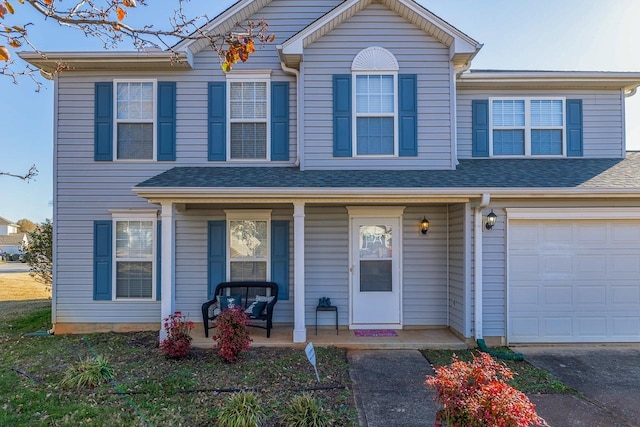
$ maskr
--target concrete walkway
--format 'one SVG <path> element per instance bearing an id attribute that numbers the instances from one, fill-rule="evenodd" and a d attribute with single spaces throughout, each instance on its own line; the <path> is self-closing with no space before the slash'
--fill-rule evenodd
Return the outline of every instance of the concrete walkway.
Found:
<path id="1" fill-rule="evenodd" d="M 428 361 L 416 350 L 349 350 L 348 357 L 354 393 L 362 427 L 414 427 L 433 426 L 437 409 L 433 399 L 435 392 L 424 384 L 426 375 L 432 375 L 433 371 Z"/>

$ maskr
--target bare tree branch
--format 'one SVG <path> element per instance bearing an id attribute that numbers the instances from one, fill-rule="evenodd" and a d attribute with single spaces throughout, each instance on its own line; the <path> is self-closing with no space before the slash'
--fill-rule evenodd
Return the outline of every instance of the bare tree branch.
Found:
<path id="1" fill-rule="evenodd" d="M 33 179 L 37 176 L 39 172 L 35 165 L 36 164 L 32 165 L 28 172 L 23 175 L 12 173 L 10 172 L 0 171 L 0 176 L 8 176 L 17 178 L 28 182 L 29 180 Z"/>
<path id="2" fill-rule="evenodd" d="M 268 34 L 268 23 L 264 21 L 248 21 L 242 24 L 238 23 L 235 30 L 225 33 L 210 34 L 204 31 L 203 27 L 209 20 L 207 15 L 188 17 L 184 9 L 185 0 L 176 0 L 177 6 L 169 20 L 169 28 L 157 28 L 151 24 L 135 27 L 126 22 L 127 10 L 140 6 L 145 8 L 148 4 L 148 0 L 107 0 L 99 2 L 95 0 L 74 0 L 69 7 L 61 0 L 6 0 L 0 3 L 0 64 L 5 63 L 0 69 L 0 74 L 11 77 L 15 83 L 20 76 L 28 76 L 35 80 L 34 74 L 36 70 L 28 66 L 22 71 L 12 71 L 11 50 L 28 45 L 34 52 L 43 53 L 29 40 L 28 33 L 34 23 L 27 23 L 23 25 L 13 25 L 10 21 L 15 21 L 17 12 L 11 2 L 18 1 L 17 7 L 31 7 L 43 17 L 44 21 L 40 25 L 52 20 L 60 25 L 82 31 L 86 36 L 95 38 L 101 41 L 105 49 L 113 48 L 124 42 L 128 42 L 136 49 L 140 50 L 151 47 L 165 49 L 178 55 L 174 48 L 177 42 L 188 40 L 204 40 L 218 54 L 222 69 L 226 72 L 236 63 L 240 61 L 245 62 L 255 50 L 255 45 L 273 42 L 275 38 L 273 34 Z M 56 72 L 62 72 L 65 68 L 62 64 Z"/>

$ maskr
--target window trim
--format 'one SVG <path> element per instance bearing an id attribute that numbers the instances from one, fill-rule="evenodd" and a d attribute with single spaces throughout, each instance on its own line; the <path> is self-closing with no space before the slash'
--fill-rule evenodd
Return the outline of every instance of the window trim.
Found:
<path id="1" fill-rule="evenodd" d="M 125 302 L 156 302 L 157 276 L 156 272 L 157 267 L 156 263 L 157 257 L 157 212 L 112 212 L 112 301 Z M 150 259 L 151 265 L 152 283 L 151 285 L 152 289 L 151 296 L 147 298 L 117 298 L 117 266 L 118 260 L 116 243 L 117 223 L 126 221 L 152 221 L 152 254 Z M 140 260 L 137 258 L 124 258 L 119 261 L 136 260 Z"/>
<path id="2" fill-rule="evenodd" d="M 271 281 L 271 232 L 272 210 L 224 210 L 226 217 L 226 259 L 225 263 L 226 267 L 226 280 L 231 282 L 231 263 L 232 259 L 231 254 L 231 227 L 230 223 L 233 221 L 266 221 L 267 233 L 267 237 L 266 274 L 266 281 Z"/>
<path id="3" fill-rule="evenodd" d="M 398 95 L 398 71 L 385 71 L 369 70 L 367 71 L 352 71 L 352 104 L 353 118 L 352 122 L 353 144 L 353 157 L 368 158 L 394 158 L 399 156 L 399 148 Z M 358 113 L 357 106 L 357 76 L 378 76 L 380 75 L 389 75 L 393 76 L 394 99 L 393 103 L 394 113 Z M 392 117 L 394 121 L 394 146 L 392 154 L 358 154 L 358 145 L 357 122 L 360 117 L 364 118 L 369 117 Z"/>
<path id="4" fill-rule="evenodd" d="M 232 73 L 226 74 L 226 112 L 226 124 L 225 128 L 226 136 L 226 160 L 230 162 L 247 162 L 252 163 L 267 162 L 271 161 L 271 77 L 270 72 L 258 71 L 250 72 Z M 257 121 L 247 122 L 246 120 L 234 119 L 231 118 L 231 84 L 236 82 L 247 83 L 260 83 L 264 82 L 266 85 L 266 113 L 264 121 L 266 124 L 266 154 L 264 159 L 235 159 L 231 157 L 231 123 L 262 123 L 262 121 Z"/>
<path id="5" fill-rule="evenodd" d="M 554 158 L 567 157 L 567 149 L 566 130 L 567 126 L 566 111 L 566 97 L 550 97 L 512 96 L 510 97 L 490 97 L 489 100 L 489 157 L 502 158 Z M 531 125 L 531 101 L 538 101 L 536 100 L 555 101 L 562 101 L 562 118 L 563 124 L 561 128 L 562 132 L 562 154 L 531 154 L 531 130 L 559 130 L 560 126 L 537 126 L 535 127 Z M 493 125 L 493 101 L 506 101 L 511 101 L 520 100 L 524 101 L 524 106 L 525 126 L 502 126 L 498 127 Z M 494 155 L 494 145 L 493 136 L 494 130 L 509 130 L 512 129 L 523 129 L 524 133 L 524 155 Z"/>
<path id="6" fill-rule="evenodd" d="M 153 162 L 157 160 L 157 107 L 158 109 L 157 79 L 114 79 L 113 82 L 113 161 L 120 162 Z M 118 83 L 152 83 L 153 87 L 152 92 L 152 120 L 124 120 L 118 119 L 117 109 L 118 107 Z M 118 159 L 118 123 L 152 123 L 153 129 L 152 128 L 153 138 L 152 142 L 153 146 L 152 159 Z"/>

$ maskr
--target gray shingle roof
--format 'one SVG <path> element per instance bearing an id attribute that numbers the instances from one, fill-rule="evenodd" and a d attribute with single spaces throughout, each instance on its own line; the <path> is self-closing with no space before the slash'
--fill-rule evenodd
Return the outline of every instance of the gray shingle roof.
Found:
<path id="1" fill-rule="evenodd" d="M 629 152 L 626 159 L 462 159 L 456 170 L 301 170 L 290 167 L 176 167 L 138 184 L 137 188 L 317 188 L 503 188 L 547 188 L 640 189 L 640 152 Z"/>

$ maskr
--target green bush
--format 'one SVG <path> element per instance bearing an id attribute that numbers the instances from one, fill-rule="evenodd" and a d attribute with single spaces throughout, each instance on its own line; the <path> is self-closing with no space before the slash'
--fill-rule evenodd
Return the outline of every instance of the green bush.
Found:
<path id="1" fill-rule="evenodd" d="M 262 423 L 265 417 L 264 411 L 262 407 L 259 403 L 255 394 L 250 392 L 242 392 L 233 394 L 227 401 L 219 412 L 216 421 L 217 427 L 259 427 Z"/>
<path id="2" fill-rule="evenodd" d="M 294 398 L 283 410 L 281 421 L 288 427 L 324 427 L 330 425 L 330 421 L 328 416 L 322 409 L 320 402 L 307 394 L 303 394 Z"/>
<path id="3" fill-rule="evenodd" d="M 88 357 L 70 366 L 66 371 L 61 383 L 64 387 L 94 387 L 112 379 L 114 375 L 113 368 L 110 367 L 108 360 L 98 354 L 95 358 Z"/>

